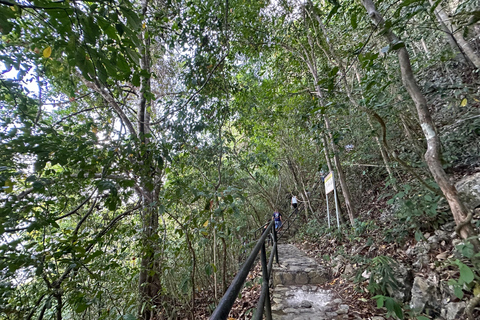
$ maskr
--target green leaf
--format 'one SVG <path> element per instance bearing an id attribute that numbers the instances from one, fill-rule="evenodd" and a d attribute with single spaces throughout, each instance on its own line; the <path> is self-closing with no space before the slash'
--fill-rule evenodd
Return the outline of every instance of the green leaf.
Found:
<path id="1" fill-rule="evenodd" d="M 75 312 L 77 313 L 81 313 L 87 309 L 88 307 L 88 306 L 83 300 L 80 304 L 79 302 L 75 308 Z"/>
<path id="2" fill-rule="evenodd" d="M 358 25 L 357 20 L 357 16 L 356 12 L 354 13 L 350 16 L 350 20 L 352 28 L 355 29 L 356 29 Z"/>
<path id="3" fill-rule="evenodd" d="M 418 242 L 425 239 L 424 238 L 424 237 L 422 232 L 418 230 L 416 230 L 415 233 L 415 240 Z"/>
<path id="4" fill-rule="evenodd" d="M 139 74 L 135 73 L 132 78 L 132 83 L 134 86 L 139 87 L 140 85 L 140 78 Z"/>
<path id="5" fill-rule="evenodd" d="M 459 261 L 460 273 L 460 279 L 466 283 L 471 283 L 474 279 L 474 275 L 471 269 L 466 265 L 460 262 Z"/>
<path id="6" fill-rule="evenodd" d="M 399 49 L 405 47 L 405 43 L 403 42 L 398 42 L 396 43 L 392 46 L 390 46 L 390 50 L 388 51 L 394 51 Z"/>
<path id="7" fill-rule="evenodd" d="M 382 295 L 378 295 L 371 298 L 377 301 L 377 308 L 382 308 L 384 305 L 384 301 L 386 297 Z"/>
<path id="8" fill-rule="evenodd" d="M 404 315 L 402 310 L 400 304 L 396 303 L 394 305 L 394 311 L 396 315 L 398 318 L 403 320 L 404 319 Z"/>
<path id="9" fill-rule="evenodd" d="M 140 30 L 141 26 L 141 21 L 137 14 L 132 10 L 123 6 L 120 6 L 120 9 L 125 17 L 127 18 L 127 24 L 131 27 L 136 30 Z"/>
<path id="10" fill-rule="evenodd" d="M 454 293 L 457 298 L 462 299 L 464 294 L 462 290 L 461 286 L 455 286 L 454 289 Z"/>
<path id="11" fill-rule="evenodd" d="M 116 25 L 115 23 L 115 27 L 119 35 L 122 36 L 124 32 L 125 28 L 123 24 L 119 23 L 117 23 Z"/>

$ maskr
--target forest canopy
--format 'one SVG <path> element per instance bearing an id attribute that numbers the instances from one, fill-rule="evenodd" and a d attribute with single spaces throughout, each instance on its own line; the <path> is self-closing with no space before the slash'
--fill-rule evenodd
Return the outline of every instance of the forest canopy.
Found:
<path id="1" fill-rule="evenodd" d="M 392 238 L 418 235 L 426 218 L 432 225 L 442 219 L 455 221 L 457 233 L 478 253 L 480 246 L 470 207 L 459 196 L 453 181 L 466 168 L 478 166 L 480 150 L 479 92 L 480 47 L 479 2 L 474 0 L 358 0 L 271 1 L 257 0 L 144 0 L 140 1 L 0 0 L 0 278 L 0 319 L 172 319 L 183 316 L 194 318 L 200 295 L 212 298 L 206 312 L 212 312 L 248 252 L 251 232 L 271 219 L 273 209 L 288 212 L 292 193 L 305 205 L 304 220 L 326 224 L 325 196 L 321 177 L 333 170 L 337 178 L 343 223 L 347 230 L 370 218 L 372 199 L 392 200 L 389 205 L 412 203 L 403 227 Z M 438 202 L 443 204 L 448 215 L 436 211 Z"/>

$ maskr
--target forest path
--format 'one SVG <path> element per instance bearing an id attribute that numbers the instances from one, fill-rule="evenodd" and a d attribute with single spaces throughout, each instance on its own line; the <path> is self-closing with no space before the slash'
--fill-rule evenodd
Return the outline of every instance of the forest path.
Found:
<path id="1" fill-rule="evenodd" d="M 342 304 L 341 299 L 334 299 L 333 295 L 330 291 L 321 289 L 320 286 L 326 283 L 329 278 L 329 270 L 321 266 L 292 244 L 279 244 L 278 247 L 280 266 L 275 264 L 273 270 L 273 298 L 272 311 L 273 319 L 286 320 L 305 320 L 314 319 L 318 320 L 327 319 L 342 319 L 347 316 L 349 306 Z"/>

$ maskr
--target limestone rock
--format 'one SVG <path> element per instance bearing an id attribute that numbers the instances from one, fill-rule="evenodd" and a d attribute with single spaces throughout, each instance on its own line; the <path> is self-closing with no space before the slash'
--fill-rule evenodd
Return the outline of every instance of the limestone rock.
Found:
<path id="1" fill-rule="evenodd" d="M 480 205 L 480 171 L 474 174 L 463 178 L 458 182 L 455 185 L 458 191 L 461 198 L 467 207 L 472 210 Z"/>
<path id="2" fill-rule="evenodd" d="M 301 307 L 304 308 L 312 308 L 312 302 L 307 300 L 303 300 L 300 304 Z"/>
<path id="3" fill-rule="evenodd" d="M 393 277 L 396 281 L 398 285 L 398 288 L 393 288 L 388 285 L 387 290 L 390 296 L 400 301 L 406 302 L 410 300 L 413 280 L 413 274 L 411 269 L 402 264 L 397 264 L 399 265 L 393 266 Z"/>
<path id="4" fill-rule="evenodd" d="M 463 301 L 461 302 L 452 302 L 447 304 L 442 311 L 442 316 L 447 320 L 455 320 L 461 318 L 464 312 L 466 307 L 466 303 Z"/>
<path id="5" fill-rule="evenodd" d="M 414 278 L 411 294 L 410 307 L 418 312 L 422 312 L 426 308 L 436 310 L 440 310 L 441 306 L 441 296 L 439 288 L 439 283 L 438 276 L 432 272 L 427 279 L 418 276 Z"/>
<path id="6" fill-rule="evenodd" d="M 353 274 L 354 272 L 354 270 L 351 264 L 347 264 L 345 267 L 343 274 L 346 274 L 344 275 L 349 276 Z"/>
<path id="7" fill-rule="evenodd" d="M 430 260 L 428 255 L 426 254 L 421 254 L 417 256 L 417 258 L 413 264 L 414 268 L 417 270 L 419 270 L 428 265 Z"/>
<path id="8" fill-rule="evenodd" d="M 349 309 L 349 306 L 344 304 L 341 305 L 340 304 L 337 311 L 336 311 L 339 315 L 342 314 L 347 314 Z"/>

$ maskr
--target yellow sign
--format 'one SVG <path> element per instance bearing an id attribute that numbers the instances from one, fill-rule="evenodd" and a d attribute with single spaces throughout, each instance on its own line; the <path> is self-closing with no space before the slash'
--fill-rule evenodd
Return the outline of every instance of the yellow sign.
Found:
<path id="1" fill-rule="evenodd" d="M 325 177 L 324 182 L 325 186 L 325 190 L 326 194 L 327 194 L 332 191 L 333 191 L 334 187 L 334 185 L 333 172 L 331 172 Z"/>

